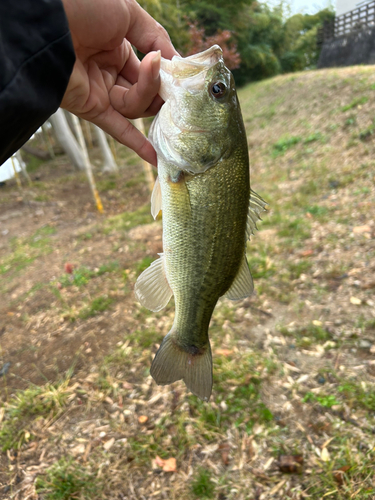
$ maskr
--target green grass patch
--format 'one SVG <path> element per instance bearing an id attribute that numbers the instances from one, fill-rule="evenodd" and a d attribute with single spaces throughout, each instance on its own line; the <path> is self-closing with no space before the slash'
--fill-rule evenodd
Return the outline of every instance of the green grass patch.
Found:
<path id="1" fill-rule="evenodd" d="M 363 408 L 371 411 L 375 411 L 375 384 L 371 384 L 363 382 L 361 383 L 357 383 L 353 381 L 347 381 L 340 385 L 338 389 L 341 394 L 345 397 L 346 401 L 350 406 Z"/>
<path id="2" fill-rule="evenodd" d="M 360 105 L 366 104 L 368 102 L 369 98 L 365 96 L 361 96 L 363 97 L 358 97 L 352 100 L 349 104 L 342 107 L 341 110 L 341 111 L 345 112 L 354 108 Z"/>
<path id="3" fill-rule="evenodd" d="M 280 140 L 273 144 L 272 149 L 273 147 L 272 156 L 276 157 L 284 153 L 297 144 L 301 143 L 303 139 L 303 138 L 299 136 L 287 136 L 280 139 Z"/>
<path id="4" fill-rule="evenodd" d="M 92 472 L 89 471 L 72 458 L 66 458 L 64 457 L 52 466 L 47 469 L 43 475 L 38 477 L 35 485 L 37 493 L 45 500 L 68 500 L 75 499 L 96 498 L 100 492 L 101 486 Z"/>
<path id="5" fill-rule="evenodd" d="M 55 227 L 45 226 L 36 231 L 31 237 L 25 238 L 13 238 L 10 243 L 11 245 L 11 253 L 0 260 L 0 275 L 10 272 L 14 274 L 26 267 L 36 259 L 41 256 L 52 252 L 53 248 L 51 243 L 50 236 L 56 233 Z"/>
<path id="6" fill-rule="evenodd" d="M 110 273 L 115 272 L 119 270 L 119 263 L 116 261 L 104 264 L 97 269 L 96 270 L 92 270 L 84 266 L 73 270 L 71 274 L 66 273 L 60 277 L 57 281 L 62 287 L 75 286 L 80 287 L 86 285 L 91 279 L 96 277 L 101 276 L 106 273 Z"/>
<path id="7" fill-rule="evenodd" d="M 150 256 L 145 256 L 141 261 L 137 263 L 136 268 L 136 272 L 138 276 L 140 274 L 149 267 L 154 260 L 155 262 L 155 258 Z"/>
<path id="8" fill-rule="evenodd" d="M 320 404 L 322 406 L 326 408 L 331 408 L 336 405 L 340 405 L 342 403 L 336 399 L 335 395 L 317 395 L 311 392 L 307 392 L 302 401 L 305 402 L 316 402 Z"/>
<path id="9" fill-rule="evenodd" d="M 364 142 L 369 140 L 370 139 L 371 139 L 375 132 L 375 120 L 374 120 L 371 125 L 364 129 L 359 132 L 358 137 L 360 140 Z"/>
<path id="10" fill-rule="evenodd" d="M 82 319 L 86 319 L 106 310 L 109 308 L 113 301 L 109 296 L 104 295 L 96 298 L 91 301 L 89 305 L 81 309 L 78 316 Z"/>
<path id="11" fill-rule="evenodd" d="M 62 383 L 54 385 L 48 384 L 44 386 L 32 386 L 26 390 L 17 392 L 4 407 L 5 410 L 4 417 L 0 431 L 0 446 L 3 451 L 13 448 L 18 449 L 23 443 L 28 441 L 33 438 L 33 424 L 37 419 L 57 414 L 64 406 L 69 393 L 67 391 L 68 379 Z"/>
<path id="12" fill-rule="evenodd" d="M 209 499 L 214 498 L 215 492 L 215 485 L 211 478 L 212 477 L 211 472 L 207 469 L 203 468 L 199 468 L 192 482 L 191 487 L 192 494 L 198 499 L 205 499 L 203 498 Z"/>
<path id="13" fill-rule="evenodd" d="M 151 223 L 153 219 L 150 212 L 150 207 L 149 203 L 133 212 L 125 212 L 121 214 L 111 217 L 107 219 L 103 229 L 104 234 L 108 234 L 114 231 L 130 230 L 130 229 L 139 225 Z"/>
<path id="14" fill-rule="evenodd" d="M 294 219 L 283 221 L 280 225 L 278 232 L 278 236 L 285 238 L 289 241 L 292 246 L 310 237 L 311 233 L 310 230 L 310 226 L 309 222 L 305 219 L 301 218 L 294 218 Z"/>

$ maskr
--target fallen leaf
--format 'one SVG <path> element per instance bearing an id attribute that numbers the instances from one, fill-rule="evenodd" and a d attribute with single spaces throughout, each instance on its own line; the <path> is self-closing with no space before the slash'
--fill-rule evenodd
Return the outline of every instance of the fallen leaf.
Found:
<path id="1" fill-rule="evenodd" d="M 308 250 L 305 250 L 301 252 L 300 251 L 300 256 L 305 257 L 306 257 L 314 255 L 314 250 L 310 249 L 306 249 Z"/>
<path id="2" fill-rule="evenodd" d="M 144 424 L 148 421 L 148 417 L 144 415 L 142 415 L 138 417 L 138 420 L 140 424 Z"/>
<path id="3" fill-rule="evenodd" d="M 176 460 L 175 458 L 163 459 L 158 456 L 156 456 L 155 461 L 156 465 L 162 468 L 163 471 L 168 472 L 174 472 L 177 470 L 176 467 Z"/>
<path id="4" fill-rule="evenodd" d="M 222 461 L 224 465 L 228 465 L 229 463 L 229 459 L 230 445 L 226 442 L 224 442 L 220 444 L 218 449 L 221 453 L 221 455 Z"/>
<path id="5" fill-rule="evenodd" d="M 343 485 L 344 483 L 344 476 L 347 471 L 351 468 L 349 465 L 346 465 L 332 472 L 335 480 L 339 485 Z"/>
<path id="6" fill-rule="evenodd" d="M 324 462 L 328 462 L 330 459 L 330 455 L 327 448 L 324 447 L 321 451 L 321 458 Z"/>
<path id="7" fill-rule="evenodd" d="M 220 349 L 215 350 L 215 354 L 224 356 L 228 356 L 232 354 L 235 351 L 227 349 L 222 349 L 218 348 Z"/>
<path id="8" fill-rule="evenodd" d="M 302 473 L 302 469 L 304 460 L 302 455 L 280 455 L 278 458 L 278 466 L 280 471 L 284 473 L 298 473 L 298 474 Z"/>
<path id="9" fill-rule="evenodd" d="M 362 303 L 361 299 L 357 298 L 352 296 L 350 299 L 351 304 L 356 305 L 360 305 Z"/>
<path id="10" fill-rule="evenodd" d="M 64 265 L 64 269 L 66 273 L 71 274 L 73 273 L 74 266 L 70 263 L 65 263 Z"/>
<path id="11" fill-rule="evenodd" d="M 85 451 L 86 447 L 85 444 L 82 443 L 77 445 L 70 450 L 70 453 L 74 456 L 82 455 Z"/>
<path id="12" fill-rule="evenodd" d="M 363 226 L 358 226 L 353 228 L 353 233 L 357 234 L 370 233 L 371 233 L 371 227 L 368 225 L 361 225 Z"/>
<path id="13" fill-rule="evenodd" d="M 115 438 L 112 438 L 110 439 L 104 443 L 103 448 L 107 451 L 112 447 L 115 442 Z"/>

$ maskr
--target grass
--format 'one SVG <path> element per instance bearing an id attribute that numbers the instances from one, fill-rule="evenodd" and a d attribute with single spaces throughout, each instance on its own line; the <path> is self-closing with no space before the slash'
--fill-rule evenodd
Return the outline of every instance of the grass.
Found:
<path id="1" fill-rule="evenodd" d="M 33 438 L 33 433 L 38 420 L 56 415 L 64 406 L 69 395 L 68 378 L 63 382 L 55 385 L 48 384 L 45 386 L 32 386 L 26 390 L 17 392 L 4 407 L 4 411 L 5 419 L 0 430 L 0 446 L 3 451 L 11 449 L 19 449 L 23 444 Z"/>
<path id="2" fill-rule="evenodd" d="M 345 112 L 362 105 L 367 103 L 369 99 L 367 96 L 363 96 L 361 97 L 357 97 L 352 100 L 349 104 L 342 107 L 341 110 L 341 111 Z"/>
<path id="3" fill-rule="evenodd" d="M 110 273 L 115 272 L 119 270 L 119 263 L 116 261 L 112 262 L 109 262 L 101 265 L 98 269 L 92 270 L 84 266 L 72 270 L 74 271 L 71 274 L 67 273 L 58 278 L 57 282 L 63 287 L 74 286 L 81 287 L 87 285 L 91 279 L 101 276 L 106 273 Z"/>
<path id="4" fill-rule="evenodd" d="M 104 234 L 110 234 L 115 231 L 129 230 L 138 225 L 142 224 L 151 223 L 153 220 L 150 211 L 150 206 L 148 202 L 147 204 L 137 210 L 133 212 L 125 212 L 119 215 L 113 216 L 108 218 L 102 230 Z"/>
<path id="5" fill-rule="evenodd" d="M 78 315 L 78 317 L 84 320 L 94 316 L 108 309 L 113 301 L 110 297 L 104 295 L 95 298 L 86 306 L 81 309 Z"/>
<path id="6" fill-rule="evenodd" d="M 71 457 L 66 458 L 62 458 L 52 466 L 47 469 L 44 475 L 38 477 L 36 483 L 36 492 L 46 500 L 65 500 L 89 498 L 94 494 L 100 493 L 100 486 L 91 472 L 80 465 Z"/>
<path id="7" fill-rule="evenodd" d="M 210 403 L 201 402 L 179 381 L 169 386 L 156 386 L 149 374 L 152 358 L 173 321 L 174 303 L 156 314 L 137 305 L 131 292 L 137 277 L 156 257 L 157 239 L 150 246 L 131 240 L 130 228 L 152 222 L 148 203 L 141 207 L 113 208 L 92 224 L 79 229 L 78 245 L 59 245 L 59 224 L 26 238 L 18 238 L 11 243 L 12 255 L 4 246 L 0 259 L 13 259 L 1 278 L 12 278 L 14 270 L 21 264 L 17 279 L 26 281 L 14 300 L 4 336 L 3 361 L 10 352 L 8 340 L 20 321 L 30 340 L 30 352 L 38 355 L 38 366 L 55 363 L 43 344 L 58 345 L 62 359 L 77 352 L 77 370 L 66 386 L 50 383 L 18 392 L 16 397 L 5 391 L 0 415 L 2 444 L 9 453 L 3 457 L 11 469 L 5 481 L 37 464 L 37 483 L 30 482 L 30 494 L 53 500 L 68 498 L 147 498 L 240 500 L 271 497 L 297 500 L 301 498 L 342 500 L 374 497 L 375 369 L 369 349 L 357 348 L 363 338 L 374 344 L 375 323 L 373 316 L 371 274 L 374 255 L 371 239 L 353 232 L 353 228 L 370 224 L 374 217 L 372 200 L 374 163 L 371 159 L 372 120 L 374 112 L 372 100 L 363 100 L 363 92 L 375 84 L 373 68 L 361 67 L 287 75 L 251 85 L 239 91 L 249 141 L 253 188 L 271 204 L 246 252 L 256 288 L 254 295 L 238 303 L 220 300 L 210 324 L 214 385 Z M 78 267 L 39 286 L 27 281 L 28 264 L 57 246 L 58 252 L 51 275 L 62 266 L 67 252 Z M 278 469 L 278 454 L 293 455 L 303 455 L 304 465 L 301 474 L 287 475 Z M 114 200 L 124 199 L 117 177 L 98 176 L 100 189 Z M 138 204 L 147 201 L 140 196 L 143 174 L 138 172 L 121 184 L 128 197 L 135 191 Z M 166 472 L 154 466 L 156 455 L 166 460 L 173 456 L 177 462 L 177 472 Z M 103 345 L 103 329 L 114 345 L 95 354 L 93 344 Z M 13 362 L 6 379 L 0 378 L 1 385 L 17 384 Z M 349 302 L 352 295 L 363 301 L 359 307 Z M 134 154 L 126 155 L 127 166 L 137 161 Z M 97 248 L 103 265 L 95 267 Z M 10 295 L 19 281 L 8 283 Z M 46 193 L 45 186 L 39 187 L 38 196 Z M 93 250 L 86 253 L 86 242 Z M 341 476 L 336 470 L 346 467 Z"/>
<path id="8" fill-rule="evenodd" d="M 53 251 L 52 243 L 50 237 L 55 234 L 56 231 L 54 227 L 50 226 L 44 226 L 38 230 L 31 236 L 27 238 L 13 238 L 10 243 L 11 249 L 11 253 L 0 260 L 0 275 L 7 275 L 8 278 L 16 274 L 33 262 L 39 257 L 47 254 Z"/>
<path id="9" fill-rule="evenodd" d="M 212 476 L 210 471 L 204 468 L 200 468 L 192 482 L 191 489 L 192 493 L 196 498 L 200 499 L 205 498 L 209 499 L 214 498 L 215 489 L 215 485 L 212 481 L 211 476 Z"/>

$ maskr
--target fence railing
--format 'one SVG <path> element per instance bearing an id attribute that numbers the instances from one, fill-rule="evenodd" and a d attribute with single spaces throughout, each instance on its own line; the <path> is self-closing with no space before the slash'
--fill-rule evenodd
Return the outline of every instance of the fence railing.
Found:
<path id="1" fill-rule="evenodd" d="M 373 1 L 340 16 L 336 16 L 332 21 L 325 21 L 324 26 L 319 30 L 318 37 L 318 45 L 333 38 L 337 38 L 346 34 L 362 30 L 367 27 L 375 27 L 375 1 Z"/>

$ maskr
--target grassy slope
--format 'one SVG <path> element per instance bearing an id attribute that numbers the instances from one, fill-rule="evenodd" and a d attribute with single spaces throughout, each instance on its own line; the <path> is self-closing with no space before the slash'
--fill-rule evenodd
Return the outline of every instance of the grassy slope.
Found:
<path id="1" fill-rule="evenodd" d="M 56 499 L 81 498 L 132 498 L 317 499 L 375 498 L 375 418 L 375 297 L 375 210 L 374 206 L 375 156 L 375 78 L 373 66 L 286 75 L 246 87 L 239 94 L 249 140 L 253 188 L 269 202 L 269 211 L 248 248 L 249 261 L 255 280 L 257 295 L 239 304 L 221 302 L 214 314 L 211 331 L 214 360 L 214 394 L 208 405 L 187 394 L 182 384 L 164 388 L 156 387 L 148 374 L 152 355 L 172 322 L 173 306 L 156 315 L 131 302 L 133 320 L 126 338 L 91 370 L 54 385 L 32 387 L 13 398 L 9 395 L 0 416 L 3 420 L 0 442 L 9 450 L 1 462 L 8 465 L 9 494 L 17 491 L 16 474 L 23 470 L 29 480 L 19 498 L 38 490 L 42 498 Z M 126 270 L 124 289 L 124 271 L 114 262 L 105 269 L 81 267 L 73 277 L 73 288 L 62 277 L 51 316 L 84 322 L 113 306 L 107 297 L 125 296 L 132 302 L 129 285 L 150 260 L 146 254 Z M 141 208 L 136 217 L 128 215 L 103 221 L 95 229 L 95 238 L 119 240 L 124 229 L 146 222 Z M 284 474 L 277 460 L 280 455 L 302 455 L 304 463 L 300 474 Z M 177 472 L 163 472 L 153 460 L 157 457 L 177 459 Z M 78 460 L 80 466 L 72 465 L 71 458 Z"/>

